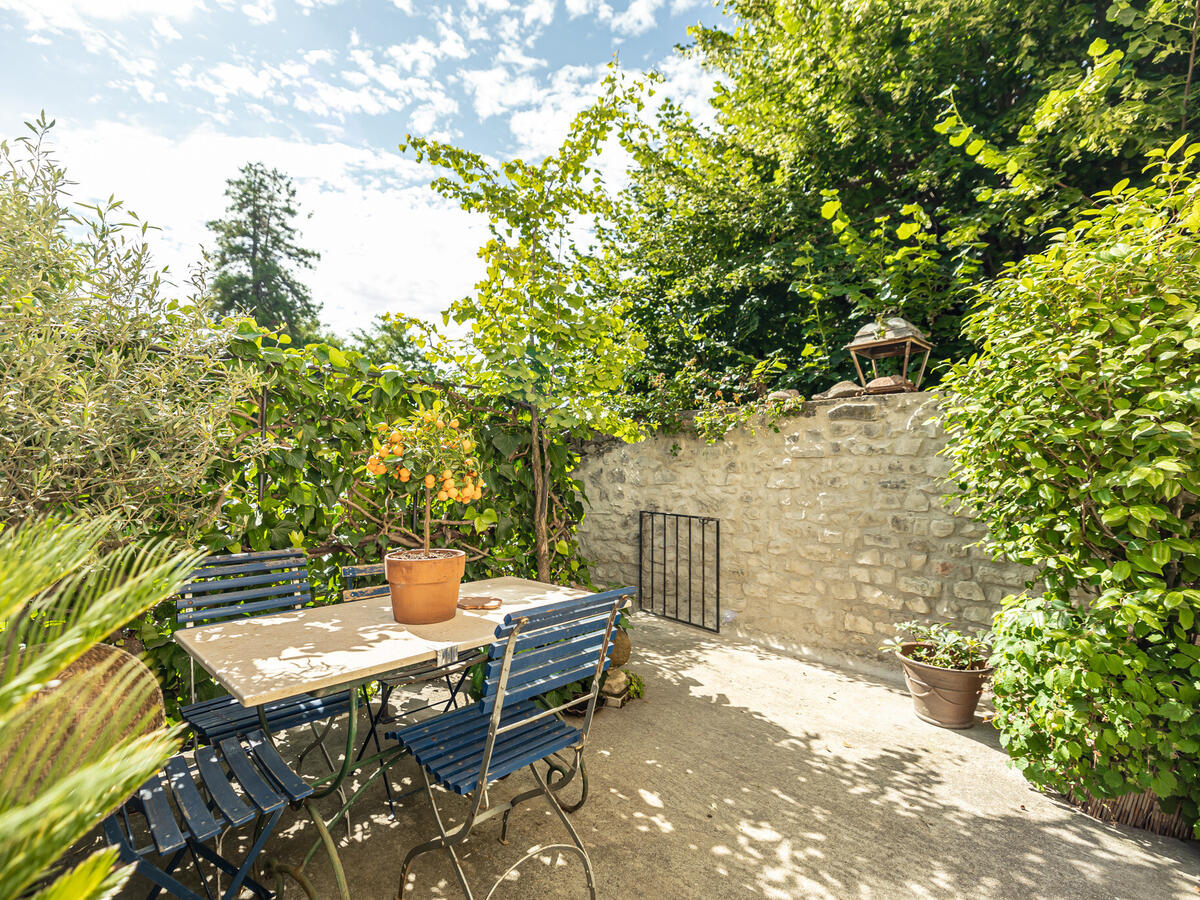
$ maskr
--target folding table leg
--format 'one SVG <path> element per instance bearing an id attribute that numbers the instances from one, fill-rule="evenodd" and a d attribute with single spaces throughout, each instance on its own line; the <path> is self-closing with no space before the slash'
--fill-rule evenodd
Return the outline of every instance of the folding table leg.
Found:
<path id="1" fill-rule="evenodd" d="M 383 749 L 378 733 L 378 725 L 382 722 L 386 707 L 388 692 L 385 685 L 378 714 L 373 712 L 367 694 L 367 687 L 364 683 L 361 688 L 363 695 L 363 702 L 369 719 L 369 734 L 364 740 L 357 754 L 355 761 L 361 760 L 371 742 L 375 744 L 377 753 L 382 753 Z M 390 782 L 384 772 L 383 781 L 391 818 L 396 819 L 395 800 Z M 381 761 L 380 766 L 382 771 L 383 765 Z"/>

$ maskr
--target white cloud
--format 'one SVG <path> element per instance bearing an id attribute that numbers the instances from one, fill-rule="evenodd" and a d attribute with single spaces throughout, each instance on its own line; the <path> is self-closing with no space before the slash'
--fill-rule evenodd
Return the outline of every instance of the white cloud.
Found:
<path id="1" fill-rule="evenodd" d="M 10 10 L 20 15 L 30 30 L 37 31 L 43 30 L 89 32 L 94 30 L 94 24 L 97 20 L 110 22 L 132 17 L 153 15 L 166 21 L 189 19 L 193 12 L 204 7 L 203 0 L 0 0 L 0 10 Z"/>
<path id="2" fill-rule="evenodd" d="M 313 216 L 300 222 L 302 244 L 323 254 L 315 269 L 302 275 L 324 307 L 323 319 L 342 334 L 367 323 L 375 314 L 392 311 L 433 318 L 454 299 L 467 293 L 483 272 L 475 251 L 485 238 L 484 223 L 433 194 L 426 185 L 428 171 L 401 156 L 335 141 L 311 143 L 275 138 L 229 136 L 206 126 L 174 138 L 144 127 L 107 121 L 83 128 L 61 120 L 55 130 L 56 151 L 77 184 L 73 195 L 83 202 L 115 195 L 159 229 L 149 237 L 157 262 L 170 264 L 176 283 L 182 283 L 202 244 L 212 246 L 205 223 L 225 213 L 224 183 L 246 162 L 262 160 L 295 178 L 301 210 Z"/>
<path id="3" fill-rule="evenodd" d="M 223 103 L 231 97 L 242 94 L 257 98 L 264 98 L 277 82 L 276 71 L 267 66 L 256 71 L 248 65 L 223 62 L 197 73 L 188 64 L 178 67 L 173 73 L 180 87 L 202 90 L 212 95 L 219 103 Z"/>
<path id="4" fill-rule="evenodd" d="M 541 90 L 536 79 L 528 75 L 513 76 L 508 69 L 502 66 L 496 66 L 489 69 L 460 71 L 459 77 L 466 88 L 474 97 L 474 107 L 480 120 L 534 103 L 541 95 Z"/>
<path id="5" fill-rule="evenodd" d="M 537 68 L 544 67 L 547 63 L 546 59 L 532 57 L 527 55 L 513 44 L 506 43 L 502 45 L 496 57 L 496 63 L 504 65 L 511 65 L 520 71 L 527 71 Z"/>
<path id="6" fill-rule="evenodd" d="M 252 3 L 247 3 L 242 6 L 242 12 L 249 19 L 256 24 L 266 24 L 275 20 L 276 16 L 276 12 L 274 0 L 256 0 Z"/>
<path id="7" fill-rule="evenodd" d="M 446 24 L 439 22 L 437 28 L 440 39 L 438 46 L 439 55 L 446 58 L 463 59 L 467 58 L 470 54 L 462 37 Z"/>
<path id="8" fill-rule="evenodd" d="M 570 17 L 574 18 L 591 14 L 601 21 L 611 21 L 613 14 L 611 6 L 604 0 L 565 0 L 565 6 Z"/>
<path id="9" fill-rule="evenodd" d="M 411 0 L 391 0 L 394 6 L 406 14 L 411 16 L 413 12 Z"/>
<path id="10" fill-rule="evenodd" d="M 152 25 L 154 32 L 163 39 L 168 41 L 179 40 L 182 36 L 178 30 L 174 27 L 166 16 L 159 15 L 154 18 Z"/>
<path id="11" fill-rule="evenodd" d="M 654 27 L 656 23 L 656 13 L 663 4 L 663 0 L 632 0 L 624 12 L 616 15 L 612 21 L 613 29 L 625 34 L 638 35 L 642 34 Z"/>
<path id="12" fill-rule="evenodd" d="M 318 49 L 305 52 L 302 58 L 310 65 L 316 65 L 322 63 L 331 63 L 334 58 L 334 54 L 331 50 L 325 49 Z"/>
<path id="13" fill-rule="evenodd" d="M 527 0 L 524 15 L 524 25 L 538 24 L 545 26 L 550 25 L 553 20 L 557 0 Z"/>

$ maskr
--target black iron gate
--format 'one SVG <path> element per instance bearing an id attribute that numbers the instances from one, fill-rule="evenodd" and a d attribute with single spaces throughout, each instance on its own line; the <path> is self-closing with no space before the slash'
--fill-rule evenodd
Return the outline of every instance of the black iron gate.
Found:
<path id="1" fill-rule="evenodd" d="M 716 632 L 720 629 L 720 521 L 715 518 L 642 510 L 639 519 L 639 606 L 644 611 Z"/>

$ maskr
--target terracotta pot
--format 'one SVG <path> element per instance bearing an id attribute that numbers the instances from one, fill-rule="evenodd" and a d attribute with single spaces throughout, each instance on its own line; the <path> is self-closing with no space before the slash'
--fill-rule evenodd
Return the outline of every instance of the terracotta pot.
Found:
<path id="1" fill-rule="evenodd" d="M 948 669 L 911 659 L 910 655 L 916 648 L 929 645 L 922 642 L 904 642 L 899 652 L 899 657 L 904 670 L 906 682 L 914 703 L 916 715 L 922 720 L 945 728 L 966 729 L 974 726 L 974 716 L 984 684 L 993 671 L 984 661 L 977 661 L 971 669 L 964 670 Z"/>
<path id="2" fill-rule="evenodd" d="M 631 656 L 631 642 L 628 634 L 625 629 L 616 628 L 612 636 L 612 650 L 610 660 L 610 669 L 614 671 L 624 666 Z"/>
<path id="3" fill-rule="evenodd" d="M 456 614 L 460 583 L 465 571 L 465 552 L 457 550 L 435 549 L 428 558 L 405 558 L 420 551 L 390 551 L 384 558 L 385 577 L 389 585 L 394 620 L 401 624 L 429 624 L 452 619 Z"/>

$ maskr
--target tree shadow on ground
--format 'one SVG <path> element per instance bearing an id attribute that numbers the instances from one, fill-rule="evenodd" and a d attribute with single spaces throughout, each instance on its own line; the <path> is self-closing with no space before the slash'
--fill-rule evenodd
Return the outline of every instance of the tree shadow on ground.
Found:
<path id="1" fill-rule="evenodd" d="M 573 817 L 594 862 L 600 897 L 937 898 L 1022 898 L 1195 897 L 1200 859 L 1194 845 L 1103 824 L 1031 790 L 1010 770 L 988 731 L 951 732 L 915 721 L 907 695 L 874 680 L 781 657 L 741 641 L 638 618 L 630 667 L 646 679 L 647 699 L 597 715 L 587 750 L 592 797 Z M 403 802 L 395 820 L 389 819 L 381 786 L 375 784 L 355 811 L 349 837 L 344 828 L 334 830 L 354 898 L 393 898 L 404 852 L 436 831 L 423 796 Z M 514 814 L 508 847 L 498 844 L 499 821 L 483 824 L 465 847 L 464 864 L 480 897 L 532 845 L 563 842 L 567 837 L 544 803 L 533 801 Z M 587 897 L 579 859 L 550 850 L 525 863 L 495 893 L 496 898 Z M 446 857 L 435 853 L 417 862 L 412 898 L 461 896 Z M 285 860 L 300 856 L 316 836 L 312 825 L 299 817 L 288 819 L 269 851 Z M 328 863 L 318 854 L 309 869 L 321 897 L 336 897 Z M 523 772 L 493 788 L 493 797 L 507 797 L 533 785 Z M 396 786 L 420 781 L 414 762 L 405 758 L 391 772 Z M 461 820 L 464 800 L 439 793 L 439 803 L 452 823 Z"/>

